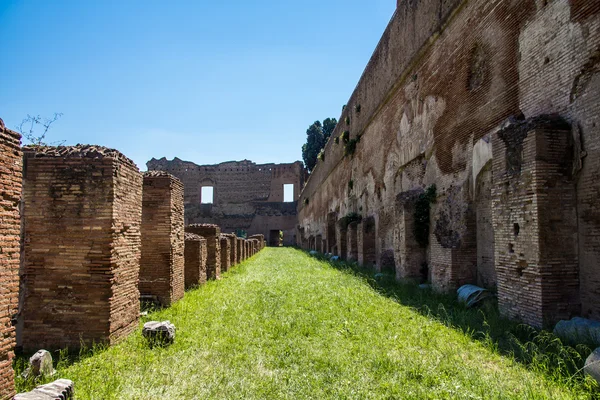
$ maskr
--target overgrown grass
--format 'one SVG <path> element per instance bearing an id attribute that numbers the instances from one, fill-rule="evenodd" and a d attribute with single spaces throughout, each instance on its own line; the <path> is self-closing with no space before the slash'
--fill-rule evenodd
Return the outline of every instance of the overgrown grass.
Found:
<path id="1" fill-rule="evenodd" d="M 383 274 L 374 279 L 372 273 L 342 264 L 333 264 L 313 258 L 298 250 L 283 248 L 269 248 L 224 275 L 223 279 L 187 293 L 185 299 L 168 309 L 154 312 L 143 320 L 169 320 L 177 326 L 176 342 L 170 347 L 150 349 L 138 331 L 121 344 L 107 349 L 98 348 L 71 358 L 58 356 L 58 374 L 50 379 L 61 377 L 75 380 L 77 399 L 202 399 L 206 398 L 315 399 L 329 398 L 374 399 L 581 399 L 592 398 L 591 382 L 578 375 L 571 379 L 565 378 L 568 374 L 539 355 L 528 359 L 526 355 L 545 354 L 524 345 L 523 354 L 505 355 L 504 334 L 507 343 L 514 339 L 507 333 L 519 328 L 493 315 L 495 308 L 477 311 L 463 309 L 448 298 L 395 283 Z M 18 380 L 20 390 L 27 389 L 36 383 Z M 16 361 L 17 370 L 23 368 L 22 359 Z M 548 356 L 551 360 L 556 349 L 548 349 Z"/>

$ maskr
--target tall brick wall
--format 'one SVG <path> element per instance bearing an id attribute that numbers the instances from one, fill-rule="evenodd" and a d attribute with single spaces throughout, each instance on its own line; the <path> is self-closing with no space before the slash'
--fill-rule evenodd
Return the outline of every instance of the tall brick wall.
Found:
<path id="1" fill-rule="evenodd" d="M 489 140 L 510 123 L 523 118 L 530 121 L 541 115 L 557 114 L 569 123 L 572 140 L 572 185 L 561 186 L 561 190 L 577 194 L 553 193 L 574 207 L 575 213 L 564 216 L 552 201 L 537 209 L 541 216 L 556 215 L 551 225 L 559 238 L 565 232 L 576 232 L 555 247 L 575 242 L 577 247 L 578 289 L 574 289 L 573 261 L 567 248 L 564 272 L 551 268 L 555 255 L 548 245 L 540 246 L 543 282 L 531 311 L 527 311 L 534 325 L 549 323 L 544 314 L 569 315 L 579 312 L 582 316 L 600 319 L 600 211 L 596 200 L 600 187 L 600 28 L 600 2 L 590 1 L 425 0 L 417 2 L 401 2 L 339 119 L 348 123 L 339 124 L 325 148 L 325 161 L 318 161 L 299 199 L 297 243 L 305 248 L 316 248 L 318 235 L 330 243 L 335 242 L 341 255 L 353 259 L 353 231 L 331 230 L 330 215 L 335 215 L 339 222 L 345 215 L 356 213 L 376 221 L 375 257 L 379 266 L 393 254 L 397 277 L 407 275 L 401 253 L 422 256 L 434 288 L 450 292 L 466 282 L 503 290 L 498 266 L 508 263 L 497 258 L 506 248 L 497 242 L 496 226 L 492 222 L 492 189 L 496 187 L 497 150 Z M 434 186 L 437 190 L 437 200 L 431 205 L 429 245 L 423 251 L 411 252 L 410 247 L 411 204 L 397 204 L 398 197 Z M 353 155 L 346 154 L 341 136 L 347 130 L 351 140 L 360 139 Z M 549 282 L 554 278 L 566 279 L 568 288 L 564 290 Z M 356 232 L 360 248 L 365 241 L 365 230 Z M 515 318 L 522 312 L 510 312 L 511 306 L 503 307 L 503 311 Z M 543 237 L 537 242 L 548 243 L 548 238 Z M 524 208 L 534 207 L 526 202 Z"/>
<path id="2" fill-rule="evenodd" d="M 138 283 L 140 255 L 142 205 L 142 177 L 134 163 L 115 150 L 94 146 L 26 148 L 24 160 L 23 207 L 23 247 L 21 273 L 22 290 L 20 319 L 22 346 L 27 351 L 43 348 L 78 348 L 82 342 L 89 345 L 93 342 L 113 343 L 137 327 L 139 315 L 139 300 Z"/>
<path id="3" fill-rule="evenodd" d="M 207 242 L 207 279 L 220 279 L 221 269 L 221 251 L 220 238 L 221 232 L 219 226 L 211 224 L 193 224 L 185 227 L 185 232 L 196 234 L 205 238 Z"/>
<path id="4" fill-rule="evenodd" d="M 206 265 L 207 257 L 207 250 L 206 239 L 198 235 L 190 233 L 185 233 L 185 288 L 188 289 L 206 283 L 207 279 Z"/>
<path id="5" fill-rule="evenodd" d="M 184 297 L 185 284 L 184 280 L 184 221 L 183 184 L 175 176 L 159 171 L 149 171 L 144 174 L 143 192 L 142 235 L 141 262 L 140 268 L 139 289 L 142 296 L 155 297 L 163 306 L 168 306 Z"/>
<path id="6" fill-rule="evenodd" d="M 15 329 L 12 322 L 13 317 L 17 312 L 18 306 L 20 247 L 20 217 L 19 208 L 21 195 L 22 175 L 22 155 L 20 147 L 20 135 L 4 127 L 2 120 L 0 118 L 0 186 L 3 194 L 0 206 L 2 217 L 0 224 L 1 239 L 0 244 L 2 251 L 0 255 L 0 279 L 2 283 L 2 291 L 0 298 L 0 399 L 10 399 L 14 394 L 14 373 L 12 367 L 15 343 Z"/>
<path id="7" fill-rule="evenodd" d="M 158 160 L 152 159 L 147 164 L 149 170 L 161 170 L 169 172 L 181 179 L 185 186 L 186 224 L 207 223 L 219 225 L 224 232 L 246 231 L 248 235 L 262 234 L 267 238 L 271 231 L 283 231 L 285 245 L 293 245 L 297 218 L 297 199 L 304 183 L 304 165 L 300 162 L 285 164 L 256 164 L 248 160 L 228 162 L 215 165 L 199 165 L 176 158 L 170 161 L 163 158 Z M 213 204 L 202 204 L 201 191 L 202 186 L 213 186 Z M 284 184 L 292 184 L 294 188 L 293 202 L 284 202 Z"/>
<path id="8" fill-rule="evenodd" d="M 220 254 L 221 260 L 220 258 L 221 268 L 222 272 L 226 272 L 230 269 L 231 265 L 231 247 L 229 239 L 226 235 L 220 235 Z"/>

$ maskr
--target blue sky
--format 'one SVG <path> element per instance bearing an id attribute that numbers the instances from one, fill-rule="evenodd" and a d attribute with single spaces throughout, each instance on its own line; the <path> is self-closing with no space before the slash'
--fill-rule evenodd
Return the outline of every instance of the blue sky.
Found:
<path id="1" fill-rule="evenodd" d="M 48 141 L 65 140 L 66 144 L 89 143 L 116 148 L 135 161 L 143 171 L 149 158 L 175 157 L 203 164 L 246 159 L 261 163 L 299 161 L 307 127 L 315 120 L 339 116 L 342 105 L 346 103 L 395 9 L 396 0 L 302 0 L 298 1 L 252 0 L 179 1 L 173 0 L 0 0 L 0 47 L 3 57 L 0 67 L 0 118 L 13 130 L 27 114 L 50 116 L 56 111 L 64 114 L 50 132 Z"/>

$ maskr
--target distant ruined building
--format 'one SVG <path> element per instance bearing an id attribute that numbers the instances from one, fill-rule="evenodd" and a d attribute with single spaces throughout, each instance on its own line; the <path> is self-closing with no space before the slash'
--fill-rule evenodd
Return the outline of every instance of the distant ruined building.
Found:
<path id="1" fill-rule="evenodd" d="M 398 7 L 341 116 L 340 122 L 325 148 L 325 160 L 318 162 L 299 199 L 298 245 L 394 271 L 398 279 L 428 280 L 437 291 L 451 291 L 471 282 L 497 291 L 500 310 L 507 316 L 537 326 L 550 326 L 559 320 L 579 316 L 600 320 L 600 1 L 585 0 L 505 0 L 398 0 Z"/>
<path id="2" fill-rule="evenodd" d="M 185 224 L 208 223 L 219 225 L 223 232 L 234 232 L 245 231 L 248 235 L 263 234 L 269 245 L 277 245 L 280 239 L 280 231 L 283 232 L 283 245 L 294 245 L 296 241 L 297 209 L 297 200 L 304 183 L 305 170 L 301 162 L 286 164 L 256 164 L 249 160 L 227 162 L 215 165 L 200 165 L 176 158 L 170 161 L 165 158 L 150 160 L 147 164 L 148 170 L 166 171 L 180 179 L 184 183 Z M 294 196 L 290 199 L 284 199 L 284 185 L 290 185 Z M 203 188 L 212 188 L 212 199 L 202 199 Z"/>

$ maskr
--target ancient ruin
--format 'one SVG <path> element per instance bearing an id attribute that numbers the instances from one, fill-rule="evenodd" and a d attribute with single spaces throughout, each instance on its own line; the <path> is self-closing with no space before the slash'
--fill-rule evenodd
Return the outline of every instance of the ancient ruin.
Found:
<path id="1" fill-rule="evenodd" d="M 221 268 L 221 272 L 227 272 L 231 265 L 231 247 L 229 239 L 225 235 L 221 234 L 220 239 L 220 246 Z"/>
<path id="2" fill-rule="evenodd" d="M 185 288 L 188 289 L 206 283 L 207 279 L 206 265 L 207 257 L 207 240 L 200 236 L 190 233 L 185 233 Z"/>
<path id="3" fill-rule="evenodd" d="M 142 176 L 133 162 L 117 151 L 97 146 L 75 146 L 71 147 L 25 147 L 24 152 L 24 170 L 22 208 L 22 223 L 23 246 L 20 277 L 21 281 L 18 343 L 27 351 L 37 351 L 40 347 L 49 349 L 78 348 L 83 344 L 112 343 L 126 336 L 137 327 L 140 307 L 138 284 L 140 261 L 142 206 Z"/>
<path id="4" fill-rule="evenodd" d="M 430 282 L 437 291 L 451 291 L 471 282 L 497 291 L 500 309 L 507 316 L 538 326 L 550 326 L 559 320 L 579 315 L 600 320 L 600 209 L 595 203 L 600 187 L 600 68 L 600 2 L 567 0 L 519 2 L 499 0 L 450 1 L 430 0 L 416 2 L 398 1 L 397 9 L 340 118 L 340 122 L 324 150 L 324 161 L 319 161 L 299 198 L 298 246 L 333 254 L 381 269 L 393 269 L 398 278 Z"/>
<path id="5" fill-rule="evenodd" d="M 0 184 L 2 188 L 2 200 L 0 204 L 2 215 L 0 222 L 1 241 L 0 245 L 2 249 L 0 256 L 0 278 L 2 282 L 2 292 L 0 299 L 0 398 L 10 398 L 14 393 L 14 376 L 12 365 L 14 355 L 15 337 L 15 330 L 13 317 L 17 314 L 18 306 L 20 247 L 20 229 L 21 219 L 19 209 L 22 180 L 22 155 L 20 147 L 20 135 L 6 128 L 0 118 Z"/>
<path id="6" fill-rule="evenodd" d="M 185 226 L 185 232 L 195 234 L 201 236 L 207 240 L 207 260 L 206 265 L 207 275 L 207 279 L 219 279 L 221 274 L 221 243 L 220 239 L 221 231 L 219 226 L 212 224 L 194 224 Z"/>
<path id="7" fill-rule="evenodd" d="M 160 171 L 150 171 L 143 174 L 142 224 L 141 231 L 142 239 L 139 284 L 140 295 L 146 299 L 153 299 L 164 306 L 168 306 L 184 297 L 184 245 L 183 186 L 180 180 L 167 173 Z"/>
<path id="8" fill-rule="evenodd" d="M 301 162 L 289 164 L 256 164 L 250 161 L 228 162 L 215 165 L 199 165 L 176 158 L 170 161 L 163 158 L 158 160 L 152 159 L 147 164 L 148 170 L 159 170 L 168 172 L 179 178 L 185 185 L 185 210 L 186 224 L 205 223 L 216 224 L 225 232 L 245 232 L 249 235 L 261 234 L 271 242 L 278 242 L 280 231 L 283 232 L 284 244 L 294 246 L 297 221 L 297 200 L 304 183 L 304 168 Z M 293 185 L 293 199 L 284 199 L 284 185 Z M 202 198 L 203 188 L 212 188 L 212 198 Z"/>

